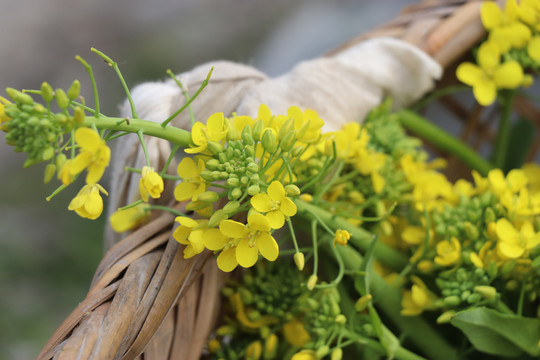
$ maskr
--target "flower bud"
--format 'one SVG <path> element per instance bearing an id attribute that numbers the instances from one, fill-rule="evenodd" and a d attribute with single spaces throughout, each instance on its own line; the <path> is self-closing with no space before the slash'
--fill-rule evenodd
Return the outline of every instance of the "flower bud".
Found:
<path id="1" fill-rule="evenodd" d="M 229 177 L 231 178 L 227 179 L 227 185 L 234 187 L 236 187 L 240 185 L 240 180 L 238 178 L 234 177 Z"/>
<path id="2" fill-rule="evenodd" d="M 254 184 L 256 185 L 252 185 L 249 187 L 248 188 L 247 193 L 248 191 L 248 195 L 252 196 L 256 195 L 260 193 L 260 188 L 258 184 Z"/>
<path id="3" fill-rule="evenodd" d="M 216 330 L 216 334 L 219 336 L 223 336 L 230 335 L 234 334 L 236 331 L 234 327 L 230 325 L 224 325 L 222 326 L 221 326 Z"/>
<path id="4" fill-rule="evenodd" d="M 41 94 L 44 100 L 49 103 L 50 102 L 51 102 L 54 96 L 53 90 L 51 86 L 46 82 L 43 82 L 41 86 Z"/>
<path id="5" fill-rule="evenodd" d="M 50 182 L 50 181 L 54 176 L 56 172 L 56 165 L 54 164 L 49 164 L 45 167 L 44 176 L 44 183 L 46 184 Z"/>
<path id="6" fill-rule="evenodd" d="M 254 123 L 252 131 L 252 137 L 255 141 L 259 141 L 261 140 L 261 136 L 265 125 L 263 120 L 261 119 Z"/>
<path id="7" fill-rule="evenodd" d="M 264 348 L 263 359 L 268 360 L 274 359 L 276 357 L 279 339 L 278 339 L 277 335 L 273 334 L 270 334 L 266 339 Z"/>
<path id="8" fill-rule="evenodd" d="M 332 351 L 331 356 L 331 360 L 342 360 L 343 356 L 343 352 L 341 348 L 336 348 Z"/>
<path id="9" fill-rule="evenodd" d="M 53 147 L 51 146 L 45 149 L 42 154 L 42 160 L 46 161 L 52 159 L 54 155 L 55 151 Z"/>
<path id="10" fill-rule="evenodd" d="M 213 172 L 208 170 L 203 170 L 202 172 L 201 170 L 200 176 L 206 181 L 211 182 L 215 180 L 214 177 Z"/>
<path id="11" fill-rule="evenodd" d="M 311 275 L 307 282 L 307 287 L 309 290 L 313 290 L 316 284 L 318 279 L 317 275 Z"/>
<path id="12" fill-rule="evenodd" d="M 292 184 L 290 184 L 285 186 L 286 195 L 290 197 L 294 197 L 300 195 L 300 190 L 297 185 Z"/>
<path id="13" fill-rule="evenodd" d="M 487 207 L 485 210 L 484 215 L 484 219 L 487 224 L 492 223 L 496 221 L 496 215 L 494 211 L 491 207 Z"/>
<path id="14" fill-rule="evenodd" d="M 249 163 L 247 166 L 247 170 L 252 173 L 258 173 L 259 169 L 259 166 L 255 163 Z"/>
<path id="15" fill-rule="evenodd" d="M 208 147 L 208 148 L 213 155 L 217 155 L 223 152 L 224 150 L 223 146 L 220 144 L 216 142 L 212 141 L 208 141 L 207 145 Z"/>
<path id="16" fill-rule="evenodd" d="M 85 114 L 84 110 L 80 107 L 76 107 L 74 110 L 74 119 L 76 123 L 81 124 L 83 123 L 85 118 Z"/>
<path id="17" fill-rule="evenodd" d="M 233 213 L 237 211 L 240 205 L 241 204 L 237 201 L 233 200 L 234 201 L 229 201 L 223 208 L 224 213 L 229 214 Z"/>
<path id="18" fill-rule="evenodd" d="M 456 306 L 460 304 L 461 300 L 459 296 L 453 295 L 445 298 L 444 299 L 444 304 L 448 306 Z"/>
<path id="19" fill-rule="evenodd" d="M 198 195 L 197 200 L 200 201 L 211 203 L 212 203 L 218 200 L 220 195 L 213 191 L 207 191 Z"/>
<path id="20" fill-rule="evenodd" d="M 296 132 L 293 130 L 289 132 L 280 140 L 279 146 L 283 152 L 289 152 L 293 147 L 296 142 Z"/>
<path id="21" fill-rule="evenodd" d="M 209 204 L 205 202 L 197 201 L 192 201 L 188 203 L 187 203 L 185 207 L 186 210 L 189 211 L 195 211 L 203 209 L 209 206 Z"/>
<path id="22" fill-rule="evenodd" d="M 228 219 L 228 215 L 221 209 L 213 213 L 209 220 L 208 225 L 209 228 L 212 228 L 217 226 L 222 222 L 220 221 L 226 220 Z"/>
<path id="23" fill-rule="evenodd" d="M 66 161 L 67 159 L 66 155 L 62 153 L 58 154 L 55 160 L 56 166 L 59 169 L 61 169 Z"/>
<path id="24" fill-rule="evenodd" d="M 253 145 L 254 143 L 254 141 L 252 135 L 252 128 L 248 125 L 246 125 L 242 130 L 241 136 L 243 141 L 245 145 Z"/>
<path id="25" fill-rule="evenodd" d="M 485 285 L 474 286 L 474 290 L 484 298 L 488 300 L 492 300 L 496 297 L 497 291 L 494 287 Z"/>
<path id="26" fill-rule="evenodd" d="M 227 130 L 227 134 L 226 136 L 227 140 L 234 140 L 238 139 L 238 132 L 236 128 L 231 122 L 229 118 L 224 118 L 225 127 Z"/>
<path id="27" fill-rule="evenodd" d="M 371 294 L 367 294 L 359 298 L 355 304 L 355 307 L 356 311 L 361 312 L 366 309 L 368 305 L 372 299 L 372 295 Z"/>
<path id="28" fill-rule="evenodd" d="M 292 149 L 291 154 L 294 157 L 299 157 L 303 150 L 303 147 L 301 146 L 296 146 L 296 147 Z"/>
<path id="29" fill-rule="evenodd" d="M 69 104 L 69 100 L 65 92 L 61 89 L 57 89 L 55 92 L 55 96 L 57 104 L 58 104 L 59 108 L 63 110 L 68 108 Z"/>
<path id="30" fill-rule="evenodd" d="M 282 140 L 286 135 L 292 131 L 294 131 L 294 120 L 291 118 L 290 118 L 284 122 L 280 128 L 278 132 L 277 137 L 278 140 Z"/>
<path id="31" fill-rule="evenodd" d="M 347 319 L 344 314 L 340 314 L 336 316 L 335 320 L 334 320 L 336 324 L 342 325 L 346 324 L 347 320 Z M 337 306 L 337 303 L 336 304 Z"/>
<path id="32" fill-rule="evenodd" d="M 81 86 L 79 80 L 75 79 L 68 90 L 67 95 L 70 100 L 72 100 L 76 99 L 79 95 Z"/>
<path id="33" fill-rule="evenodd" d="M 235 200 L 239 199 L 242 195 L 242 191 L 239 187 L 235 188 L 231 191 L 231 197 L 234 201 Z"/>
<path id="34" fill-rule="evenodd" d="M 329 348 L 327 345 L 324 345 L 320 347 L 316 350 L 316 356 L 319 360 L 328 354 L 330 349 Z"/>
<path id="35" fill-rule="evenodd" d="M 293 257 L 295 263 L 297 267 L 300 271 L 302 271 L 305 265 L 305 258 L 303 253 L 301 252 L 296 252 Z"/>
<path id="36" fill-rule="evenodd" d="M 261 140 L 263 147 L 268 153 L 273 154 L 277 149 L 277 143 L 276 138 L 272 130 L 270 129 L 266 129 L 263 135 Z"/>
<path id="37" fill-rule="evenodd" d="M 456 313 L 456 311 L 452 310 L 448 310 L 439 316 L 436 320 L 437 324 L 441 324 L 448 323 Z"/>
<path id="38" fill-rule="evenodd" d="M 33 98 L 29 95 L 12 88 L 8 88 L 7 87 L 6 92 L 9 96 L 14 102 L 23 104 L 32 105 L 34 101 L 33 102 Z"/>

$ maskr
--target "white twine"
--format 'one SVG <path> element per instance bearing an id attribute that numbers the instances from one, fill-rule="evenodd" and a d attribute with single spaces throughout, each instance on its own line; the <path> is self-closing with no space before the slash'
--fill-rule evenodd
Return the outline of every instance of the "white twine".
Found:
<path id="1" fill-rule="evenodd" d="M 442 76 L 442 68 L 438 63 L 415 46 L 394 38 L 377 38 L 360 43 L 332 57 L 314 59 L 300 63 L 285 75 L 271 79 L 252 67 L 227 61 L 217 61 L 201 65 L 179 76 L 184 82 L 191 97 L 195 93 L 213 66 L 214 70 L 208 86 L 192 104 L 195 120 L 203 122 L 215 112 L 222 112 L 227 116 L 235 112 L 241 115 L 256 116 L 260 104 L 265 103 L 273 114 L 285 114 L 290 106 L 316 110 L 326 124 L 325 130 L 336 130 L 349 121 L 363 121 L 368 112 L 386 97 L 392 97 L 396 109 L 404 107 L 418 99 L 433 88 L 435 81 Z M 129 135 L 118 139 L 111 166 L 112 170 L 110 189 L 109 214 L 138 198 L 138 182 L 141 175 L 125 172 L 125 166 L 140 168 L 147 164 L 136 135 Z M 186 102 L 181 90 L 171 78 L 165 81 L 143 83 L 132 90 L 132 96 L 140 118 L 157 122 L 165 120 Z M 165 164 L 171 149 L 169 143 L 164 140 L 146 137 L 152 167 L 158 169 Z M 190 113 L 186 111 L 172 120 L 171 125 L 186 129 L 190 128 Z M 106 232 L 106 246 L 109 247 L 121 238 L 119 234 L 114 234 L 108 225 Z M 172 185 L 164 191 L 157 203 L 168 203 L 172 198 Z M 121 109 L 121 116 L 131 116 L 130 106 L 126 100 Z M 169 169 L 169 173 L 175 173 L 176 167 L 173 163 Z"/>

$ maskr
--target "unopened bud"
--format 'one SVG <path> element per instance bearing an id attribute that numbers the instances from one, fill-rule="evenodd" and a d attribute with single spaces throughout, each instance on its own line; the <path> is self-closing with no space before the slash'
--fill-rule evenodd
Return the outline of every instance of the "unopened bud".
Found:
<path id="1" fill-rule="evenodd" d="M 66 161 L 67 159 L 66 155 L 62 153 L 61 153 L 57 155 L 55 160 L 56 166 L 59 169 L 61 169 Z"/>
<path id="2" fill-rule="evenodd" d="M 488 300 L 492 300 L 496 297 L 497 291 L 494 287 L 485 285 L 481 285 L 479 286 L 475 286 L 474 290 L 484 298 Z"/>
<path id="3" fill-rule="evenodd" d="M 221 209 L 213 213 L 209 220 L 208 225 L 209 228 L 212 228 L 217 226 L 222 222 L 220 221 L 226 220 L 228 219 L 228 215 Z"/>
<path id="4" fill-rule="evenodd" d="M 229 201 L 223 208 L 224 213 L 229 214 L 233 213 L 237 211 L 240 205 L 241 204 L 237 201 L 233 200 L 234 201 Z"/>
<path id="5" fill-rule="evenodd" d="M 293 129 L 292 131 L 288 132 L 280 141 L 279 145 L 280 147 L 283 152 L 289 152 L 293 147 L 296 142 L 296 133 Z"/>
<path id="6" fill-rule="evenodd" d="M 54 96 L 54 93 L 52 88 L 47 82 L 43 82 L 41 86 L 41 94 L 44 100 L 49 103 L 50 102 L 51 102 Z"/>
<path id="7" fill-rule="evenodd" d="M 49 164 L 45 167 L 44 176 L 44 183 L 46 184 L 50 182 L 50 181 L 54 176 L 56 172 L 56 165 L 54 164 Z"/>
<path id="8" fill-rule="evenodd" d="M 436 320 L 436 321 L 438 324 L 442 324 L 450 322 L 450 321 L 456 313 L 456 311 L 452 310 L 448 310 L 439 316 Z"/>
<path id="9" fill-rule="evenodd" d="M 52 146 L 45 149 L 42 154 L 42 160 L 46 161 L 52 159 L 54 155 L 55 151 L 53 147 Z"/>
<path id="10" fill-rule="evenodd" d="M 467 221 L 466 223 L 465 221 L 465 231 L 470 240 L 475 240 L 477 239 L 479 235 L 478 230 L 472 223 Z"/>
<path id="11" fill-rule="evenodd" d="M 256 195 L 260 193 L 260 188 L 258 184 L 255 184 L 250 186 L 247 191 L 250 196 L 252 196 Z"/>
<path id="12" fill-rule="evenodd" d="M 264 121 L 261 119 L 254 123 L 252 131 L 252 136 L 255 141 L 259 141 L 261 140 L 261 136 L 264 129 Z"/>
<path id="13" fill-rule="evenodd" d="M 236 128 L 231 122 L 229 118 L 224 118 L 225 126 L 227 130 L 227 140 L 234 140 L 238 139 L 238 132 Z"/>
<path id="14" fill-rule="evenodd" d="M 277 137 L 278 140 L 282 140 L 285 136 L 294 130 L 294 120 L 291 118 L 288 119 L 288 120 L 283 123 L 278 132 Z"/>
<path id="15" fill-rule="evenodd" d="M 80 92 L 81 85 L 79 81 L 80 80 L 75 79 L 68 90 L 67 95 L 69 99 L 73 100 L 77 98 L 79 96 Z"/>
<path id="16" fill-rule="evenodd" d="M 297 146 L 291 151 L 291 155 L 294 157 L 299 157 L 303 150 L 303 147 L 301 146 Z"/>
<path id="17" fill-rule="evenodd" d="M 263 359 L 268 360 L 274 359 L 276 357 L 279 339 L 278 339 L 277 335 L 273 334 L 270 334 L 266 339 L 264 348 Z"/>
<path id="18" fill-rule="evenodd" d="M 8 88 L 7 87 L 6 92 L 13 101 L 17 103 L 25 104 L 30 105 L 34 102 L 31 96 L 27 94 L 25 94 L 13 88 Z"/>
<path id="19" fill-rule="evenodd" d="M 271 129 L 267 129 L 264 133 L 261 140 L 263 147 L 267 152 L 271 154 L 275 152 L 277 149 L 277 143 L 276 138 L 272 130 Z"/>
<path id="20" fill-rule="evenodd" d="M 248 347 L 247 346 L 245 359 L 248 360 L 258 360 L 261 358 L 262 352 L 262 345 L 260 341 L 254 341 Z"/>
<path id="21" fill-rule="evenodd" d="M 55 91 L 55 95 L 56 101 L 60 109 L 67 109 L 69 105 L 69 99 L 66 94 L 64 90 L 60 89 L 58 89 Z"/>
<path id="22" fill-rule="evenodd" d="M 195 211 L 203 209 L 209 206 L 209 204 L 205 202 L 199 201 L 192 201 L 187 204 L 186 203 L 185 209 L 188 211 Z"/>
<path id="23" fill-rule="evenodd" d="M 327 345 L 324 345 L 322 346 L 316 350 L 316 358 L 320 359 L 327 355 L 328 354 L 330 349 L 329 348 Z"/>
<path id="24" fill-rule="evenodd" d="M 231 195 L 230 193 L 232 199 L 235 200 L 239 199 L 242 195 L 242 191 L 239 187 L 235 188 L 231 191 Z"/>
<path id="25" fill-rule="evenodd" d="M 296 265 L 299 270 L 302 271 L 305 265 L 305 258 L 303 253 L 301 252 L 296 252 L 293 257 Z"/>
<path id="26" fill-rule="evenodd" d="M 223 325 L 216 330 L 216 334 L 219 336 L 223 336 L 230 335 L 234 334 L 236 330 L 235 329 L 233 326 L 229 325 Z"/>
<path id="27" fill-rule="evenodd" d="M 490 223 L 492 223 L 496 221 L 496 215 L 493 209 L 494 208 L 488 207 L 485 209 L 484 216 L 484 221 L 489 224 Z"/>
<path id="28" fill-rule="evenodd" d="M 216 142 L 212 141 L 208 141 L 207 145 L 208 147 L 208 148 L 212 154 L 217 155 L 223 152 L 224 150 L 223 146 L 220 144 Z"/>
<path id="29" fill-rule="evenodd" d="M 300 190 L 297 185 L 291 184 L 290 184 L 285 186 L 286 195 L 290 197 L 295 197 L 299 195 L 300 195 Z"/>
<path id="30" fill-rule="evenodd" d="M 331 356 L 331 360 L 342 360 L 343 356 L 343 352 L 341 348 L 336 348 L 332 351 Z"/>
<path id="31" fill-rule="evenodd" d="M 83 123 L 85 118 L 85 114 L 84 110 L 80 107 L 76 107 L 74 110 L 74 119 L 76 123 L 81 124 Z"/>
<path id="32" fill-rule="evenodd" d="M 218 200 L 220 195 L 213 191 L 207 191 L 198 195 L 197 200 L 198 201 L 212 203 Z"/>
<path id="33" fill-rule="evenodd" d="M 246 125 L 242 130 L 241 136 L 244 143 L 244 144 L 249 145 L 253 145 L 254 143 L 254 141 L 252 135 L 252 128 L 248 125 Z"/>
<path id="34" fill-rule="evenodd" d="M 347 320 L 346 316 L 342 314 L 338 314 L 335 319 L 335 323 L 342 325 L 346 324 Z"/>
<path id="35" fill-rule="evenodd" d="M 251 172 L 252 173 L 258 173 L 259 169 L 259 166 L 255 163 L 249 163 L 247 166 L 247 170 Z"/>
<path id="36" fill-rule="evenodd" d="M 311 275 L 307 282 L 307 287 L 309 290 L 313 290 L 318 280 L 318 279 L 317 275 Z"/>
<path id="37" fill-rule="evenodd" d="M 359 298 L 355 304 L 355 307 L 356 311 L 361 312 L 366 309 L 372 299 L 372 295 L 371 294 L 367 294 Z"/>

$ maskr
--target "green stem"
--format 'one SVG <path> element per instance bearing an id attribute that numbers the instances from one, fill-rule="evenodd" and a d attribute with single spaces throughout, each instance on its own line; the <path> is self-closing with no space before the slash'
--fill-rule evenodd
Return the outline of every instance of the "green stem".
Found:
<path id="1" fill-rule="evenodd" d="M 150 205 L 149 209 L 150 208 L 152 210 L 161 210 L 166 211 L 173 214 L 173 215 L 187 217 L 187 215 L 179 211 L 172 208 L 166 206 L 156 205 Z"/>
<path id="2" fill-rule="evenodd" d="M 314 220 L 311 223 L 311 231 L 313 246 L 313 275 L 317 276 L 318 266 L 318 253 L 317 232 L 317 222 L 318 221 Z"/>
<path id="3" fill-rule="evenodd" d="M 180 88 L 185 99 L 187 103 L 188 102 L 190 101 L 190 97 L 187 89 L 183 84 L 169 68 L 166 72 Z M 195 120 L 193 109 L 191 105 L 189 105 L 188 108 L 190 115 L 191 126 L 193 127 Z"/>
<path id="4" fill-rule="evenodd" d="M 100 118 L 100 106 L 98 93 L 97 86 L 93 72 L 92 68 L 83 58 L 78 55 L 74 57 L 78 61 L 83 65 L 89 74 L 90 80 L 91 80 L 94 98 L 94 109 L 93 111 L 96 118 Z"/>
<path id="5" fill-rule="evenodd" d="M 143 152 L 145 156 L 146 164 L 147 167 L 150 167 L 150 161 L 146 144 L 144 140 L 143 132 L 142 130 L 138 130 L 137 133 Z"/>
<path id="6" fill-rule="evenodd" d="M 171 126 L 163 127 L 159 124 L 151 121 L 138 119 L 132 119 L 126 122 L 124 118 L 107 117 L 105 118 L 101 117 L 99 118 L 87 116 L 82 124 L 90 127 L 93 123 L 99 129 L 105 129 L 117 131 L 123 131 L 131 133 L 136 133 L 140 130 L 146 135 L 161 138 L 181 147 L 188 147 L 191 142 L 191 134 L 185 130 Z"/>
<path id="7" fill-rule="evenodd" d="M 378 351 L 382 354 L 385 354 L 386 352 L 384 348 L 379 341 L 359 335 L 347 329 L 343 329 L 342 331 L 346 337 L 354 341 Z M 395 350 L 394 358 L 400 360 L 426 360 L 426 359 L 400 346 Z"/>
<path id="8" fill-rule="evenodd" d="M 484 159 L 475 151 L 465 144 L 460 140 L 416 113 L 408 110 L 403 110 L 399 112 L 398 119 L 404 127 L 423 138 L 428 139 L 432 145 L 440 149 L 448 152 L 456 156 L 473 169 L 477 170 L 480 174 L 485 176 L 494 166 Z"/>
<path id="9" fill-rule="evenodd" d="M 373 238 L 373 235 L 365 230 L 350 223 L 345 218 L 339 217 L 312 204 L 296 199 L 294 199 L 299 215 L 305 218 L 313 218 L 313 214 L 325 224 L 334 229 L 344 229 L 352 234 L 351 239 L 348 241 L 365 253 L 368 249 Z M 388 245 L 381 242 L 376 243 L 374 253 L 375 257 L 388 266 L 393 269 L 399 271 L 407 265 L 408 261 L 403 255 Z"/>
<path id="10" fill-rule="evenodd" d="M 161 124 L 162 127 L 166 127 L 170 121 L 171 121 L 178 115 L 187 107 L 191 104 L 208 84 L 210 78 L 213 71 L 214 67 L 212 67 L 207 76 L 197 91 L 183 106 L 164 121 Z"/>
<path id="11" fill-rule="evenodd" d="M 515 95 L 515 91 L 510 91 L 506 92 L 501 92 L 500 101 L 500 106 L 502 107 L 502 111 L 496 140 L 493 152 L 493 163 L 498 168 L 503 168 L 505 164 L 507 154 L 510 141 L 510 118 L 513 102 Z"/>
<path id="12" fill-rule="evenodd" d="M 175 155 L 179 148 L 179 146 L 175 144 L 173 147 L 169 156 L 166 163 L 163 168 L 160 174 L 160 176 L 161 176 L 165 175 Z"/>

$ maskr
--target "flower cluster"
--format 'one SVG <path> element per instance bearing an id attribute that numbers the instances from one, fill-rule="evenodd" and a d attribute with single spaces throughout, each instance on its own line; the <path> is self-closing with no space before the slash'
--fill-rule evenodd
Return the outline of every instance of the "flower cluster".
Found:
<path id="1" fill-rule="evenodd" d="M 530 86 L 533 80 L 531 76 L 526 74 L 524 69 L 538 71 L 540 64 L 540 2 L 536 0 L 524 0 L 518 4 L 516 0 L 507 0 L 503 11 L 496 3 L 487 1 L 482 4 L 481 13 L 482 22 L 489 34 L 487 40 L 480 45 L 477 55 L 477 65 L 469 62 L 462 63 L 457 70 L 457 76 L 459 80 L 473 87 L 474 94 L 478 102 L 484 106 L 490 105 L 495 101 L 498 89 L 515 89 L 521 86 Z"/>

